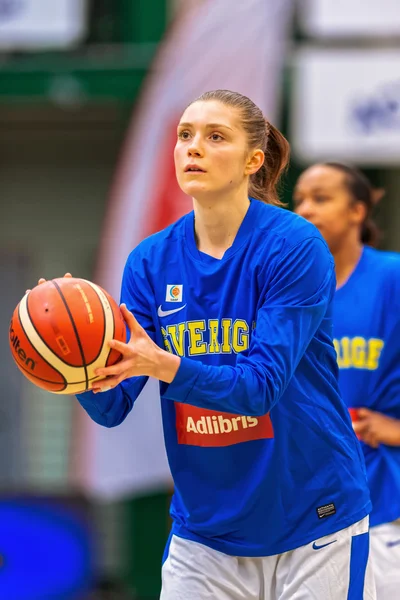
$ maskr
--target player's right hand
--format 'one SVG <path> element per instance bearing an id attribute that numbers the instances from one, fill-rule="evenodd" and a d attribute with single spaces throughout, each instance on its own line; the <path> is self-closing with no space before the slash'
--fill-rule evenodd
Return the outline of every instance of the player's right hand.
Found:
<path id="1" fill-rule="evenodd" d="M 38 281 L 38 285 L 42 284 L 46 282 L 46 279 L 42 278 L 41 277 Z M 65 274 L 64 277 L 72 277 L 71 272 L 70 274 L 69 272 Z M 29 293 L 31 290 L 32 289 L 27 289 L 25 292 L 25 294 Z"/>

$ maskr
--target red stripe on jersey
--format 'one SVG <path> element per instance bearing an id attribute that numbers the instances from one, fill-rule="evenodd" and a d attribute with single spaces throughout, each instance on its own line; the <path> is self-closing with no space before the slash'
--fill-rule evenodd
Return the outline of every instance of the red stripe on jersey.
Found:
<path id="1" fill-rule="evenodd" d="M 176 426 L 178 443 L 182 444 L 206 447 L 219 447 L 232 445 L 253 440 L 274 438 L 274 434 L 271 420 L 269 414 L 259 417 L 241 416 L 224 412 L 204 409 L 186 404 L 175 402 L 176 416 Z"/>

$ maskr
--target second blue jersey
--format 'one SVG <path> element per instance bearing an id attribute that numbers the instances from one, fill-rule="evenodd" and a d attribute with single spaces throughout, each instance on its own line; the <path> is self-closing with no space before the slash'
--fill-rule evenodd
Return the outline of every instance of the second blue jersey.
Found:
<path id="1" fill-rule="evenodd" d="M 364 247 L 362 256 L 355 270 L 345 285 L 337 290 L 334 302 L 334 339 L 340 373 L 339 382 L 342 395 L 349 408 L 366 407 L 400 420 L 400 255 Z M 371 526 L 381 524 L 400 518 L 400 447 L 393 447 L 382 444 L 376 449 L 362 443 L 367 469 L 373 507 L 370 519 Z"/>
<path id="2" fill-rule="evenodd" d="M 160 348 L 181 356 L 181 363 L 173 383 L 159 383 L 166 448 L 175 488 L 171 509 L 174 534 L 236 556 L 267 556 L 291 550 L 358 521 L 371 511 L 362 452 L 352 429 L 347 408 L 338 394 L 336 357 L 332 341 L 331 303 L 336 288 L 333 259 L 316 228 L 293 213 L 252 200 L 233 244 L 219 260 L 197 250 L 193 212 L 169 228 L 143 241 L 129 256 L 124 273 L 121 298 Z M 94 420 L 106 426 L 116 426 L 127 416 L 147 378 L 130 378 L 111 391 L 95 395 L 89 392 L 78 397 L 81 403 Z"/>

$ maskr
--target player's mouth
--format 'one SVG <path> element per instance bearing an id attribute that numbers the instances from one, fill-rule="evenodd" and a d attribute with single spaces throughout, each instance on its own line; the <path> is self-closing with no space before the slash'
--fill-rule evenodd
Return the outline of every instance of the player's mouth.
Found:
<path id="1" fill-rule="evenodd" d="M 191 173 L 198 174 L 205 173 L 207 172 L 198 165 L 194 163 L 193 163 L 186 165 L 186 166 L 184 170 L 185 173 Z"/>

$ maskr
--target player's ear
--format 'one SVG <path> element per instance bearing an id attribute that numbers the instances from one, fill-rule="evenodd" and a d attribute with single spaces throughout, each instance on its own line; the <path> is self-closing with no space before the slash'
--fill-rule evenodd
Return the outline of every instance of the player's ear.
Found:
<path id="1" fill-rule="evenodd" d="M 354 221 L 361 224 L 365 221 L 367 214 L 367 209 L 366 204 L 360 201 L 358 202 L 354 202 L 352 206 L 352 213 L 354 217 Z"/>
<path id="2" fill-rule="evenodd" d="M 251 175 L 255 173 L 260 169 L 264 162 L 265 157 L 264 153 L 261 149 L 257 149 L 252 151 L 248 157 L 245 167 L 245 175 Z"/>

